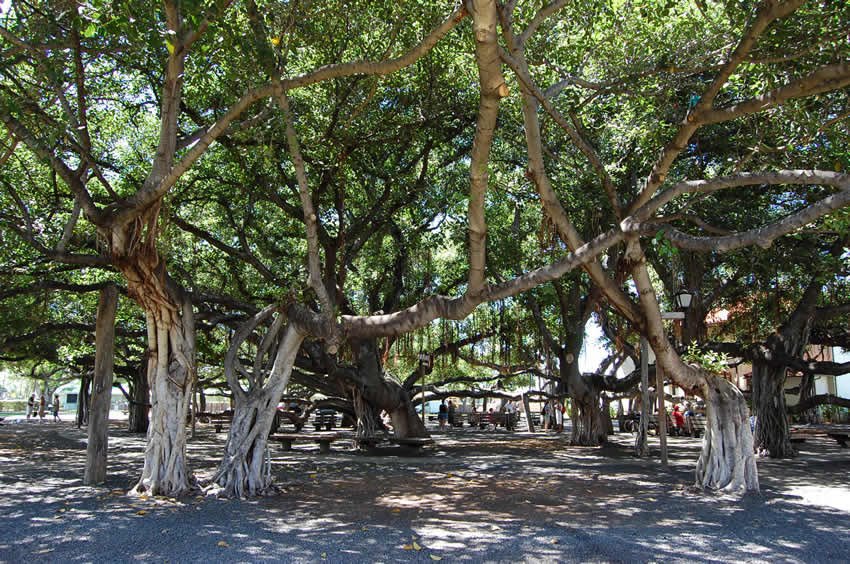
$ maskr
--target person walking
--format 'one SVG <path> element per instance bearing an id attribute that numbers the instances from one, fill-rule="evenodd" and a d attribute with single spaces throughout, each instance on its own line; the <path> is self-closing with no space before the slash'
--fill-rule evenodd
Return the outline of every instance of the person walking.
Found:
<path id="1" fill-rule="evenodd" d="M 53 421 L 56 422 L 62 421 L 59 416 L 60 406 L 60 402 L 58 394 L 54 394 L 53 402 L 52 407 Z"/>
<path id="2" fill-rule="evenodd" d="M 27 404 L 27 420 L 35 416 L 35 395 L 33 392 L 29 398 Z"/>

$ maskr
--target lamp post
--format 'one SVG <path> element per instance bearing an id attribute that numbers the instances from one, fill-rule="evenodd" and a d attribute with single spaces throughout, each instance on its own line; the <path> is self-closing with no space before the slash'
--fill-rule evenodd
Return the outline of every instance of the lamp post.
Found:
<path id="1" fill-rule="evenodd" d="M 430 369 L 432 361 L 432 355 L 421 350 L 418 354 L 418 372 L 421 380 L 422 398 L 422 405 L 421 414 L 423 426 L 425 425 L 426 419 L 425 409 L 426 409 L 425 381 L 424 377 L 427 369 Z"/>
<path id="2" fill-rule="evenodd" d="M 662 366 L 656 360 L 656 383 L 658 414 L 657 421 L 661 461 L 664 466 L 668 465 L 666 411 L 664 392 L 664 375 Z M 648 430 L 649 401 L 648 382 L 648 362 L 643 359 L 648 356 L 649 349 L 646 338 L 642 336 L 641 341 L 642 402 L 641 431 L 643 438 L 638 450 L 641 457 L 647 453 L 645 443 Z M 694 294 L 682 288 L 674 296 L 674 302 L 680 311 L 672 312 L 661 312 L 661 320 L 685 320 L 685 311 L 690 305 Z"/>
<path id="3" fill-rule="evenodd" d="M 660 447 L 661 461 L 663 465 L 667 466 L 668 462 L 667 443 L 666 439 L 667 429 L 666 404 L 664 394 L 664 373 L 660 363 L 656 362 L 656 384 L 658 396 L 658 428 Z M 686 317 L 685 310 L 690 307 L 693 296 L 691 292 L 681 287 L 674 296 L 674 301 L 679 311 L 673 312 L 661 312 L 661 319 L 680 320 L 684 320 Z"/>

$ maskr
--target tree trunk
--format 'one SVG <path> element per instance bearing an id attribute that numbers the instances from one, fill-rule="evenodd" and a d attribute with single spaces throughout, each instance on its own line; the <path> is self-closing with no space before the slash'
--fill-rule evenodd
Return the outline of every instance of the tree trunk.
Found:
<path id="1" fill-rule="evenodd" d="M 798 404 L 802 404 L 811 398 L 815 396 L 815 380 L 813 374 L 804 374 L 800 383 L 800 388 Z M 799 416 L 800 422 L 811 424 L 817 423 L 817 409 L 815 407 L 801 411 Z"/>
<path id="2" fill-rule="evenodd" d="M 565 365 L 561 372 L 567 371 L 567 375 L 561 375 L 566 382 L 567 392 L 572 401 L 571 417 L 572 421 L 571 444 L 582 446 L 598 446 L 607 442 L 608 433 L 606 423 L 600 405 L 600 390 L 585 378 L 579 371 L 577 363 L 573 362 Z"/>
<path id="3" fill-rule="evenodd" d="M 387 412 L 391 420 L 395 436 L 399 438 L 427 437 L 428 434 L 423 422 L 417 416 L 408 391 L 400 384 L 386 378 L 383 372 L 377 348 L 373 339 L 368 339 L 359 342 L 354 345 L 357 351 L 357 368 L 353 375 L 353 382 L 364 401 L 379 413 L 383 410 Z"/>
<path id="4" fill-rule="evenodd" d="M 87 485 L 95 485 L 103 483 L 106 478 L 108 438 L 108 422 L 113 378 L 114 356 L 115 318 L 118 299 L 117 287 L 111 284 L 101 289 L 96 322 L 96 349 L 88 429 L 88 440 L 86 452 L 86 464 L 83 483 Z"/>
<path id="5" fill-rule="evenodd" d="M 89 392 L 90 378 L 87 372 L 82 375 L 78 396 L 76 415 L 76 423 L 78 428 L 79 428 L 88 424 L 89 412 L 89 403 L 90 397 Z"/>
<path id="6" fill-rule="evenodd" d="M 571 437 L 571 444 L 583 446 L 598 446 L 607 442 L 607 426 L 602 411 L 599 406 L 599 394 L 584 394 L 580 397 L 572 396 L 573 405 L 572 414 L 573 427 Z"/>
<path id="7" fill-rule="evenodd" d="M 264 493 L 272 486 L 270 466 L 267 457 L 267 441 L 278 404 L 289 381 L 296 356 L 304 337 L 291 322 L 286 328 L 275 355 L 274 362 L 267 379 L 258 378 L 247 392 L 242 389 L 232 371 L 228 369 L 228 381 L 233 392 L 234 414 L 223 458 L 207 492 L 228 497 L 253 497 Z M 264 318 L 255 317 L 255 323 L 250 323 L 235 337 L 228 353 L 227 363 L 235 362 L 237 353 L 242 341 Z M 273 333 L 269 339 L 276 338 L 276 329 Z"/>
<path id="8" fill-rule="evenodd" d="M 785 368 L 772 366 L 763 361 L 754 361 L 752 375 L 753 388 L 752 393 L 753 412 L 756 416 L 755 446 L 760 449 L 766 449 L 772 458 L 790 458 L 796 456 L 796 451 L 790 441 L 790 429 L 788 424 L 784 389 L 785 381 Z"/>
<path id="9" fill-rule="evenodd" d="M 194 367 L 195 338 L 194 333 L 194 318 L 191 302 L 184 298 L 182 302 L 182 312 L 167 302 L 159 302 L 159 308 L 147 310 L 149 353 L 147 372 L 151 401 L 150 421 L 147 435 L 148 439 L 142 476 L 133 490 L 137 493 L 144 493 L 173 497 L 183 495 L 191 489 L 193 481 L 186 459 L 186 424 L 191 395 Z M 150 301 L 144 300 L 142 304 L 151 305 Z"/>
<path id="10" fill-rule="evenodd" d="M 720 376 L 708 375 L 703 393 L 707 414 L 706 430 L 701 454 L 696 467 L 696 484 L 705 488 L 740 493 L 759 490 L 758 477 L 753 446 L 753 436 L 750 429 L 747 406 L 742 393 L 733 385 Z"/>
<path id="11" fill-rule="evenodd" d="M 128 430 L 132 433 L 147 433 L 149 425 L 150 395 L 147 377 L 147 363 L 145 360 L 141 365 L 139 370 L 135 377 L 129 381 L 130 389 L 130 398 L 128 404 Z"/>

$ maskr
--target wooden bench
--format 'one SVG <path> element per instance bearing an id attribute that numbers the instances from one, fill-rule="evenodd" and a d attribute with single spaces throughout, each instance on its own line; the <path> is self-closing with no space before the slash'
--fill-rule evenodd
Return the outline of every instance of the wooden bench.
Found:
<path id="1" fill-rule="evenodd" d="M 423 447 L 430 445 L 434 443 L 433 439 L 426 437 L 387 437 L 377 436 L 375 437 L 362 437 L 355 440 L 359 446 L 364 447 L 369 451 L 374 453 L 382 442 L 386 442 L 397 445 L 411 454 L 417 455 L 421 454 Z"/>
<path id="2" fill-rule="evenodd" d="M 216 434 L 222 432 L 224 428 L 232 423 L 233 416 L 232 412 L 213 413 L 205 412 L 198 412 L 194 415 L 197 421 L 214 425 Z"/>
<path id="3" fill-rule="evenodd" d="M 842 448 L 848 448 L 848 441 L 850 441 L 850 429 L 845 425 L 803 425 L 790 427 L 790 442 L 795 443 L 804 443 L 807 437 L 826 436 L 827 438 L 835 440 L 838 445 Z"/>
<path id="4" fill-rule="evenodd" d="M 829 433 L 828 431 L 827 436 L 833 439 L 843 448 L 848 448 L 847 441 L 850 440 L 850 434 L 844 433 Z"/>
<path id="5" fill-rule="evenodd" d="M 344 439 L 351 439 L 350 435 L 343 435 L 336 433 L 324 433 L 320 434 L 274 434 L 269 437 L 270 441 L 281 443 L 283 451 L 288 451 L 292 450 L 292 443 L 296 441 L 312 441 L 319 444 L 321 454 L 326 454 L 330 453 L 330 446 L 333 441 Z"/>
<path id="6" fill-rule="evenodd" d="M 689 424 L 692 430 L 691 433 L 694 438 L 699 438 L 705 434 L 706 424 L 706 417 L 691 416 L 691 417 L 686 418 L 686 429 Z"/>

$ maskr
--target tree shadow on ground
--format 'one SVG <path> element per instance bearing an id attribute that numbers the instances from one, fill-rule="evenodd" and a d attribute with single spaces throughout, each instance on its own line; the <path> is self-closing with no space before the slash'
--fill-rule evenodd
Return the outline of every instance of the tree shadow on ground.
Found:
<path id="1" fill-rule="evenodd" d="M 84 560 L 259 561 L 355 561 L 452 559 L 473 561 L 518 559 L 563 560 L 837 560 L 850 553 L 849 508 L 839 502 L 848 492 L 846 478 L 850 455 L 824 441 L 807 443 L 799 458 L 791 461 L 759 460 L 763 492 L 743 499 L 695 492 L 689 487 L 700 441 L 670 438 L 671 467 L 664 471 L 655 459 L 642 460 L 631 457 L 631 436 L 619 435 L 605 448 L 569 447 L 562 435 L 492 434 L 468 430 L 436 435 L 436 445 L 422 457 L 366 456 L 337 448 L 329 455 L 319 455 L 315 445 L 298 446 L 292 451 L 270 451 L 281 495 L 253 500 L 130 498 L 123 494 L 140 472 L 145 439 L 116 429 L 110 437 L 109 480 L 102 488 L 83 487 L 84 433 L 68 425 L 25 426 L 0 428 L 0 512 L 0 560 L 18 562 L 41 553 L 42 559 Z M 189 442 L 189 459 L 201 478 L 213 472 L 226 437 L 203 429 Z"/>

